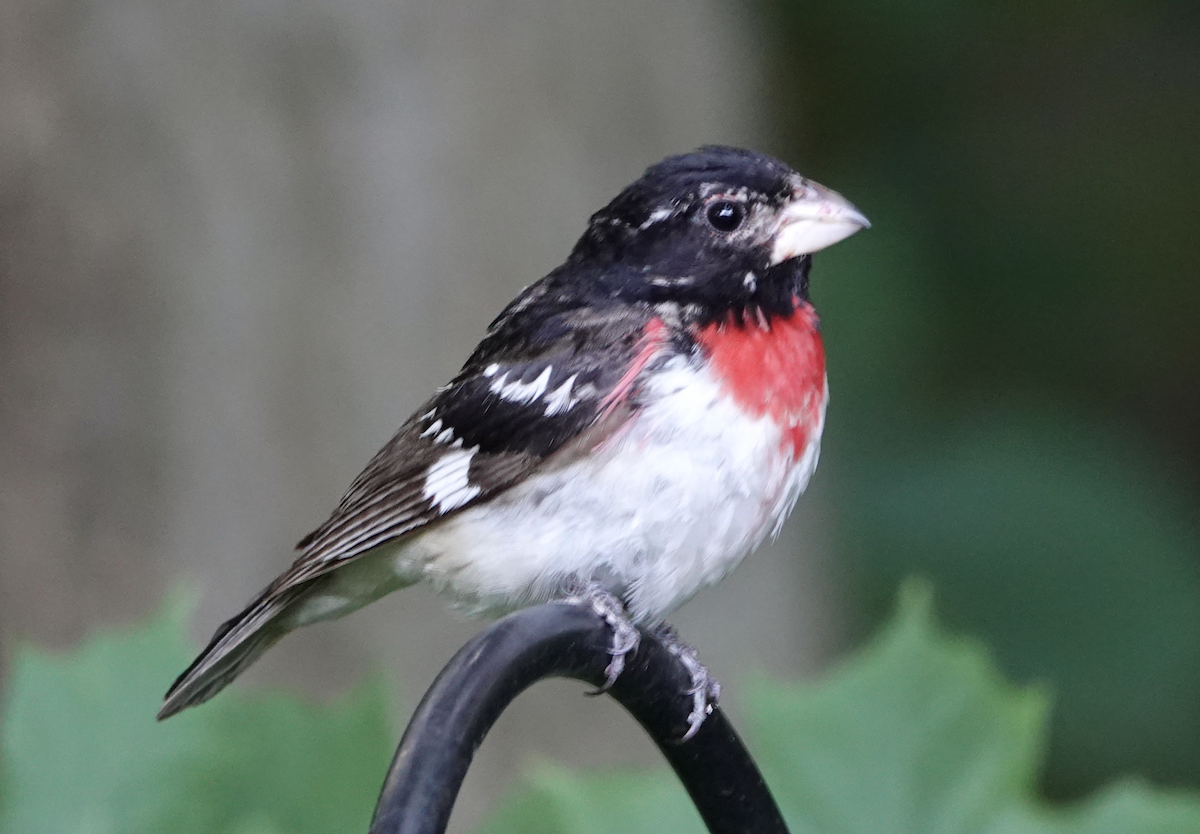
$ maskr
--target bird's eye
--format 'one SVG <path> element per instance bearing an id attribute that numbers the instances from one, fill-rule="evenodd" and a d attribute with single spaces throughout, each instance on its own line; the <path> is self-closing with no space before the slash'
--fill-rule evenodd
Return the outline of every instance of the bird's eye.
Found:
<path id="1" fill-rule="evenodd" d="M 730 201 L 720 201 L 712 204 L 708 207 L 706 217 L 712 227 L 721 232 L 732 232 L 740 226 L 744 218 L 745 213 L 743 208 L 740 204 Z"/>

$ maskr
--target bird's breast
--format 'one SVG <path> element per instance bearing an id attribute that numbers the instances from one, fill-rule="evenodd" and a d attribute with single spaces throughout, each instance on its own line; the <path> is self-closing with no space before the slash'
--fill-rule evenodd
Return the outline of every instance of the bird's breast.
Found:
<path id="1" fill-rule="evenodd" d="M 809 303 L 797 299 L 792 315 L 768 317 L 754 311 L 747 312 L 739 318 L 730 317 L 697 329 L 694 336 L 711 370 L 731 398 L 752 417 L 770 416 L 782 430 L 782 440 L 795 460 L 799 460 L 820 431 L 827 394 L 824 350 L 816 312 Z"/>
<path id="2" fill-rule="evenodd" d="M 802 427 L 808 441 L 796 457 L 792 445 L 800 435 L 783 429 L 767 404 L 756 415 L 742 400 L 747 392 L 731 397 L 728 382 L 697 356 L 679 354 L 647 371 L 640 384 L 639 406 L 626 423 L 591 451 L 563 465 L 544 468 L 487 502 L 467 508 L 416 536 L 400 555 L 397 569 L 407 575 L 415 569 L 469 610 L 499 612 L 553 596 L 564 577 L 598 578 L 626 597 L 633 618 L 645 623 L 667 614 L 701 588 L 716 583 L 766 537 L 777 530 L 816 467 L 824 403 L 815 404 L 816 423 Z"/>

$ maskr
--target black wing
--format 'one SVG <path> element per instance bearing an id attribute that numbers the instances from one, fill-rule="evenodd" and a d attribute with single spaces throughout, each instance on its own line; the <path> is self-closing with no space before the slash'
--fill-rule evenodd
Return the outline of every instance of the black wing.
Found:
<path id="1" fill-rule="evenodd" d="M 320 576 L 369 550 L 486 499 L 516 483 L 553 456 L 585 440 L 591 446 L 629 415 L 637 375 L 661 353 L 669 332 L 649 307 L 599 313 L 577 309 L 554 312 L 530 324 L 524 295 L 499 317 L 458 376 L 409 419 L 355 480 L 330 518 L 297 544 L 303 555 L 267 591 L 273 594 Z"/>

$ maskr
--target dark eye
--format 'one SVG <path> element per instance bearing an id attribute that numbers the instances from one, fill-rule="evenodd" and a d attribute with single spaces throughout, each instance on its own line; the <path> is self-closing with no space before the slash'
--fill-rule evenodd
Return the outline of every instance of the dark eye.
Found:
<path id="1" fill-rule="evenodd" d="M 722 232 L 732 232 L 740 226 L 744 218 L 744 210 L 740 204 L 730 201 L 719 201 L 710 205 L 707 210 L 707 218 L 712 227 Z"/>

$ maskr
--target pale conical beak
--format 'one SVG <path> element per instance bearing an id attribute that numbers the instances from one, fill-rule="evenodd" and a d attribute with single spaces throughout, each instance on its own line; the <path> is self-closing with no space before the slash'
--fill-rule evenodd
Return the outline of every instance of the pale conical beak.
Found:
<path id="1" fill-rule="evenodd" d="M 868 219 L 840 194 L 807 179 L 798 190 L 797 196 L 781 213 L 772 253 L 771 266 L 801 255 L 813 253 L 839 242 L 862 229 L 871 227 Z"/>

